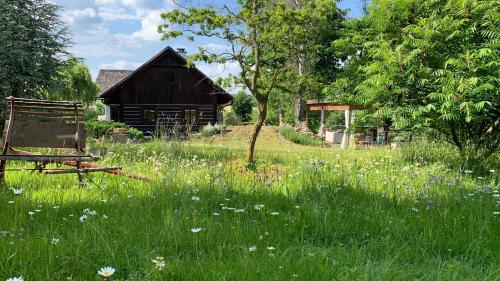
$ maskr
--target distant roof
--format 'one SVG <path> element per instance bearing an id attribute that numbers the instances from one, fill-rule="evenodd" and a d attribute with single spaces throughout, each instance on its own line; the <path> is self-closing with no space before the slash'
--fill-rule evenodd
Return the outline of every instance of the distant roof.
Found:
<path id="1" fill-rule="evenodd" d="M 187 64 L 186 58 L 184 57 L 172 48 L 168 46 L 157 54 L 152 58 L 148 61 L 133 71 L 129 71 L 122 77 L 117 81 L 110 85 L 105 83 L 106 88 L 102 87 L 98 97 L 103 98 L 111 93 L 114 89 L 118 88 L 121 84 L 137 75 L 143 71 L 149 66 L 153 64 L 156 60 L 160 58 L 164 55 L 168 53 L 172 54 L 176 57 L 185 65 Z M 221 87 L 215 83 L 207 76 L 195 67 L 190 68 L 198 74 L 215 88 L 218 91 L 214 94 L 219 94 L 224 96 L 230 101 L 234 98 Z M 96 81 L 99 86 L 99 76 Z M 100 71 L 99 75 L 102 73 Z"/>
<path id="2" fill-rule="evenodd" d="M 100 89 L 99 95 L 106 91 L 113 86 L 117 84 L 126 77 L 132 73 L 133 73 L 133 70 L 111 70 L 101 69 L 97 77 L 96 82 Z"/>

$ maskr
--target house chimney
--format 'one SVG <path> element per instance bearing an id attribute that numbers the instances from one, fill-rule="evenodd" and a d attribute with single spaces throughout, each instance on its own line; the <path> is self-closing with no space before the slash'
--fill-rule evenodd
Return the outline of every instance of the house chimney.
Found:
<path id="1" fill-rule="evenodd" d="M 186 57 L 187 55 L 186 49 L 184 48 L 177 48 L 177 51 L 181 56 Z"/>

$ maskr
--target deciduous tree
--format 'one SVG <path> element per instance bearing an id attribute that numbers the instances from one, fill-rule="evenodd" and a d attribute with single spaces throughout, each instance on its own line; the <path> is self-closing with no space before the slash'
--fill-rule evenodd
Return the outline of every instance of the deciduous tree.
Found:
<path id="1" fill-rule="evenodd" d="M 267 113 L 267 104 L 269 96 L 276 84 L 276 80 L 279 73 L 286 65 L 294 39 L 301 30 L 303 19 L 302 15 L 295 10 L 290 8 L 286 1 L 272 0 L 238 0 L 236 7 L 222 6 L 219 10 L 213 7 L 203 8 L 194 7 L 177 9 L 161 15 L 165 21 L 159 28 L 164 40 L 185 35 L 194 41 L 194 37 L 206 37 L 219 40 L 228 45 L 227 50 L 215 51 L 208 48 L 200 47 L 198 53 L 191 56 L 191 61 L 197 60 L 220 63 L 237 62 L 242 70 L 237 80 L 245 85 L 250 93 L 255 97 L 259 113 L 253 129 L 249 137 L 249 145 L 246 159 L 248 163 L 254 163 L 254 149 L 257 138 L 265 121 Z"/>

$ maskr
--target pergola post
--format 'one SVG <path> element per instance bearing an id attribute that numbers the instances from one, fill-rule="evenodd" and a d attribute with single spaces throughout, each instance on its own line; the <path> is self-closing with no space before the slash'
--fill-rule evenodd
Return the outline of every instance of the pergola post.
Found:
<path id="1" fill-rule="evenodd" d="M 349 147 L 350 145 L 351 134 L 350 130 L 352 122 L 352 110 L 348 109 L 346 109 L 345 112 L 345 129 L 344 134 L 342 139 L 341 148 L 344 149 Z"/>
<path id="2" fill-rule="evenodd" d="M 326 137 L 325 136 L 326 121 L 325 114 L 325 110 L 323 109 L 322 108 L 321 113 L 320 123 L 319 136 L 322 138 Z"/>

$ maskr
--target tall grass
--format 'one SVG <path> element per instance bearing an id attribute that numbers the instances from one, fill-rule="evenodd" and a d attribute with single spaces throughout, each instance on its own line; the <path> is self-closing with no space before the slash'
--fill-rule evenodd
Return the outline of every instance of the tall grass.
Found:
<path id="1" fill-rule="evenodd" d="M 480 177 L 447 167 L 440 162 L 421 164 L 402 160 L 397 152 L 385 149 L 361 150 L 342 150 L 297 145 L 281 141 L 273 129 L 265 128 L 257 145 L 259 162 L 255 171 L 246 170 L 243 162 L 246 128 L 232 128 L 230 134 L 211 140 L 167 143 L 158 141 L 137 145 L 98 143 L 93 145 L 108 147 L 103 165 L 122 166 L 127 171 L 144 174 L 155 178 L 151 184 L 100 173 L 89 175 L 87 188 L 80 187 L 73 175 L 46 176 L 24 172 L 7 174 L 7 181 L 0 191 L 0 280 L 22 275 L 28 280 L 101 280 L 96 271 L 103 266 L 116 267 L 116 272 L 109 280 L 447 280 L 500 280 L 500 214 L 499 186 L 494 173 L 487 177 Z M 150 261 L 158 256 L 165 257 L 166 264 L 162 271 Z M 16 197 L 9 188 L 24 188 L 24 192 Z M 22 167 L 10 163 L 9 168 Z"/>
<path id="2" fill-rule="evenodd" d="M 315 146 L 322 146 L 323 142 L 319 139 L 318 139 L 311 135 L 308 135 L 297 132 L 292 127 L 288 126 L 282 126 L 279 130 L 280 134 L 287 140 L 297 144 Z"/>

